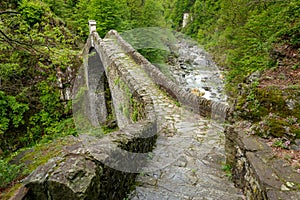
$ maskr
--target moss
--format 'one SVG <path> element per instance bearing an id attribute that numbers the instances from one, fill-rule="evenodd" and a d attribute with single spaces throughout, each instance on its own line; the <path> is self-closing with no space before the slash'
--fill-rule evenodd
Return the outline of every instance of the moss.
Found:
<path id="1" fill-rule="evenodd" d="M 113 126 L 112 124 L 102 126 L 101 129 L 101 130 L 103 133 L 104 134 L 109 134 L 110 133 L 118 130 L 118 127 L 116 123 L 115 122 Z"/>
<path id="2" fill-rule="evenodd" d="M 291 133 L 293 134 L 296 139 L 300 139 L 300 127 L 298 126 L 299 127 L 293 126 L 291 129 Z"/>
<path id="3" fill-rule="evenodd" d="M 23 157 L 19 160 L 21 161 L 19 162 L 26 163 L 26 169 L 23 169 L 28 173 L 29 173 L 36 169 L 39 166 L 46 163 L 49 159 L 58 156 L 62 153 L 63 149 L 64 146 L 71 145 L 77 142 L 69 137 L 65 138 L 63 138 L 55 140 L 53 142 L 46 144 L 40 144 L 35 146 L 32 151 L 28 153 Z"/>
<path id="4" fill-rule="evenodd" d="M 21 183 L 16 183 L 18 184 L 14 184 L 11 188 L 6 189 L 8 190 L 6 190 L 2 192 L 4 193 L 0 194 L 0 199 L 5 200 L 11 199 L 14 195 L 15 193 L 22 185 Z"/>
<path id="5" fill-rule="evenodd" d="M 268 114 L 270 115 L 264 117 L 261 121 L 256 123 L 253 127 L 253 131 L 258 135 L 262 137 L 269 138 L 267 137 L 284 138 L 292 141 L 300 136 L 300 131 L 299 120 L 293 116 L 283 117 L 273 113 Z"/>
<path id="6" fill-rule="evenodd" d="M 292 90 L 294 90 L 299 91 L 300 89 L 300 85 L 291 85 L 287 87 L 287 89 Z"/>
<path id="7" fill-rule="evenodd" d="M 136 122 L 144 118 L 144 113 L 145 107 L 144 109 L 144 104 L 139 102 L 133 95 L 130 99 L 130 116 L 132 121 L 135 122 Z"/>
<path id="8" fill-rule="evenodd" d="M 136 122 L 144 118 L 144 104 L 133 94 L 127 84 L 119 78 L 117 78 L 116 80 L 115 78 L 114 84 L 116 85 L 125 93 L 126 99 L 125 101 L 129 100 L 129 104 L 125 103 L 124 104 L 120 104 L 118 109 L 128 118 L 129 118 L 133 121 L 131 122 Z"/>
<path id="9" fill-rule="evenodd" d="M 246 95 L 247 94 L 242 95 L 237 99 L 237 103 L 235 109 L 236 111 L 238 116 L 244 119 L 253 121 L 255 122 L 260 121 L 261 118 L 269 113 L 268 109 L 266 107 L 262 106 L 260 101 L 259 101 L 257 95 L 258 97 L 256 90 L 255 93 L 250 94 Z"/>
<path id="10" fill-rule="evenodd" d="M 267 121 L 269 129 L 268 130 L 270 134 L 271 135 L 275 137 L 280 137 L 284 136 L 284 135 L 286 131 L 285 126 L 288 126 L 287 122 L 286 122 L 281 119 L 276 118 L 272 118 Z"/>
<path id="11" fill-rule="evenodd" d="M 279 115 L 285 115 L 283 116 L 290 115 L 290 112 L 287 106 L 281 90 L 279 88 L 271 87 L 267 87 L 265 88 L 261 88 L 257 90 L 257 98 L 261 105 L 263 107 L 270 112 L 277 112 L 281 114 Z"/>
<path id="12" fill-rule="evenodd" d="M 106 76 L 104 76 L 104 82 L 103 80 L 105 91 L 105 104 L 107 111 L 108 115 L 106 121 L 112 121 L 116 120 L 115 112 L 113 104 L 112 97 L 109 85 L 108 80 Z M 120 80 L 116 79 L 115 82 L 115 84 Z"/>
<path id="13" fill-rule="evenodd" d="M 22 149 L 17 152 L 13 154 L 12 154 L 10 158 L 8 158 L 9 162 L 19 165 L 19 164 L 23 164 L 23 166 L 21 170 L 22 172 L 17 174 L 18 175 L 14 181 L 19 180 L 23 178 L 28 175 L 38 167 L 41 165 L 45 164 L 49 159 L 56 157 L 62 154 L 63 152 L 63 147 L 70 146 L 76 143 L 77 141 L 78 140 L 73 137 L 67 137 L 63 138 L 59 138 L 50 142 L 51 143 L 41 143 L 36 145 L 30 149 Z M 0 195 L 1 199 L 9 199 L 14 193 L 21 185 L 19 184 L 13 184 L 12 187 L 8 188 L 3 192 L 2 196 Z"/>
<path id="14" fill-rule="evenodd" d="M 276 86 L 272 86 L 261 88 L 256 87 L 254 88 L 250 86 L 244 86 L 244 92 L 238 97 L 236 106 L 235 108 L 237 112 L 238 116 L 244 119 L 249 120 L 256 122 L 260 121 L 263 117 L 268 115 L 270 113 L 275 113 L 281 117 L 285 118 L 292 115 L 300 119 L 300 104 L 298 98 L 300 94 L 298 90 L 291 88 L 283 90 Z M 293 101 L 293 108 L 289 107 L 287 103 L 289 101 Z"/>
<path id="15" fill-rule="evenodd" d="M 126 105 L 126 107 L 123 107 L 123 114 L 127 117 L 125 118 L 129 118 L 130 114 L 129 109 Z"/>

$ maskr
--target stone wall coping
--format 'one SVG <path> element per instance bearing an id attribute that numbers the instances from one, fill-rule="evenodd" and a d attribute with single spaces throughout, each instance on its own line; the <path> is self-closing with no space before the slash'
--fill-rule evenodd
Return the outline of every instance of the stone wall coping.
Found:
<path id="1" fill-rule="evenodd" d="M 263 139 L 257 136 L 246 134 L 246 128 L 241 125 L 246 123 L 239 122 L 233 125 L 228 125 L 227 130 L 225 134 L 227 142 L 231 142 L 231 145 L 235 152 L 228 157 L 227 163 L 233 165 L 233 179 L 235 183 L 245 191 L 246 191 L 247 199 L 255 199 L 259 196 L 263 199 L 286 199 L 297 200 L 300 196 L 300 174 L 294 171 L 291 166 L 281 159 L 274 156 L 271 147 L 269 147 Z M 241 155 L 236 151 L 241 151 L 242 155 Z M 242 163 L 243 157 L 246 163 Z M 253 170 L 253 174 L 249 173 Z M 251 182 L 256 184 L 251 185 Z M 254 180 L 256 181 L 249 181 Z"/>
<path id="2" fill-rule="evenodd" d="M 131 93 L 135 94 L 138 96 L 145 102 L 146 118 L 152 120 L 152 121 L 156 121 L 156 117 L 154 111 L 154 106 L 153 101 L 151 97 L 144 88 L 140 87 L 138 86 L 140 86 L 134 77 L 134 76 L 130 75 L 130 72 L 129 72 L 124 64 L 118 60 L 113 60 L 112 63 L 115 63 L 118 67 L 118 71 L 122 74 L 120 75 L 124 75 L 123 77 L 127 85 L 130 87 Z M 97 32 L 93 32 L 90 36 L 88 40 L 87 44 L 84 49 L 85 54 L 86 53 L 88 49 L 92 48 L 91 41 L 94 41 L 94 44 L 95 48 L 103 48 L 103 39 L 100 38 Z M 106 34 L 105 39 L 109 38 L 110 34 Z M 110 58 L 115 55 L 106 55 Z M 108 33 L 113 32 L 112 30 Z"/>

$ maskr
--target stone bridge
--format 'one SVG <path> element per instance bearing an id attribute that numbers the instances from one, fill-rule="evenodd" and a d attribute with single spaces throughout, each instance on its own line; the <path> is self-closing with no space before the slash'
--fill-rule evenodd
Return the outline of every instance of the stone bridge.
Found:
<path id="1" fill-rule="evenodd" d="M 246 199 L 239 189 L 235 188 L 222 169 L 225 164 L 225 140 L 223 122 L 228 119 L 232 112 L 229 106 L 200 97 L 187 92 L 167 78 L 154 66 L 125 41 L 120 36 L 116 31 L 110 31 L 103 40 L 96 32 L 95 21 L 90 21 L 90 34 L 84 49 L 84 67 L 79 74 L 79 78 L 75 85 L 77 95 L 74 100 L 74 117 L 76 124 L 81 132 L 75 144 L 66 147 L 63 155 L 49 160 L 45 165 L 41 166 L 24 180 L 26 191 L 19 199 L 139 199 L 143 200 L 168 199 L 176 200 L 189 199 Z M 240 182 L 249 199 L 265 199 L 269 197 L 263 184 L 255 174 L 254 166 L 249 166 L 246 161 L 240 165 L 241 169 L 237 167 L 236 175 L 242 174 L 243 178 Z M 236 140 L 232 137 L 234 130 L 226 128 L 228 139 L 227 143 L 228 163 L 238 166 L 241 161 L 247 160 L 246 153 L 247 149 L 239 148 Z M 102 126 L 117 126 L 117 130 L 104 136 Z"/>

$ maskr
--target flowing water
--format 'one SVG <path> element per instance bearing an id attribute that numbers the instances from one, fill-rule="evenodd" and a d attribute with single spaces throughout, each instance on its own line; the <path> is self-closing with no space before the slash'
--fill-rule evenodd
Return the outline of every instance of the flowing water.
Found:
<path id="1" fill-rule="evenodd" d="M 178 40 L 176 45 L 178 50 L 177 51 L 178 56 L 176 59 L 175 64 L 170 65 L 170 70 L 172 75 L 176 81 L 188 91 L 193 91 L 198 90 L 200 95 L 208 99 L 216 101 L 225 103 L 227 98 L 225 94 L 223 89 L 224 85 L 222 72 L 221 72 L 216 64 L 212 60 L 208 54 L 194 42 L 191 42 L 191 40 L 183 39 Z"/>

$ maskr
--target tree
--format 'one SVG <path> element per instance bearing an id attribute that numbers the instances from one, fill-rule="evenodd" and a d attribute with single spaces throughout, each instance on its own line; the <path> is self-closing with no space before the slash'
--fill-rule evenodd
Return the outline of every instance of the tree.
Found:
<path id="1" fill-rule="evenodd" d="M 143 8 L 142 15 L 142 21 L 141 25 L 144 27 L 149 27 L 153 26 L 160 27 L 164 27 L 165 25 L 165 23 L 163 13 L 163 9 L 162 5 L 160 1 L 151 0 L 147 0 Z"/>
<path id="2" fill-rule="evenodd" d="M 141 21 L 142 17 L 143 7 L 145 3 L 145 1 L 143 0 L 128 0 L 126 1 L 129 11 L 129 16 L 128 21 L 129 19 L 132 25 L 132 29 L 133 28 L 141 26 L 142 20 Z"/>
<path id="3" fill-rule="evenodd" d="M 36 142 L 40 140 L 44 137 L 56 133 L 57 129 L 55 127 L 58 123 L 62 123 L 70 115 L 68 103 L 61 99 L 60 92 L 71 84 L 67 79 L 63 80 L 62 88 L 57 83 L 58 79 L 58 71 L 65 73 L 70 69 L 75 70 L 79 59 L 77 50 L 74 44 L 76 37 L 68 30 L 63 25 L 60 19 L 53 14 L 47 4 L 40 1 L 33 1 L 21 0 L 18 4 L 11 6 L 17 8 L 14 11 L 10 10 L 2 11 L 0 16 L 0 89 L 2 106 L 1 125 L 1 133 L 0 148 L 5 151 L 13 151 L 19 148 Z"/>

